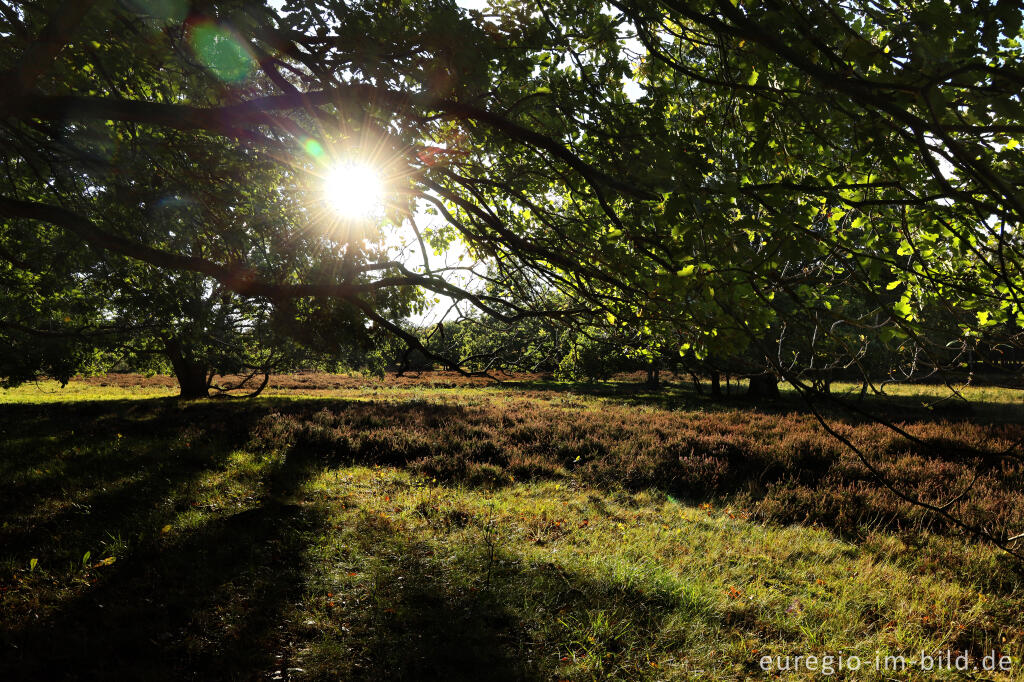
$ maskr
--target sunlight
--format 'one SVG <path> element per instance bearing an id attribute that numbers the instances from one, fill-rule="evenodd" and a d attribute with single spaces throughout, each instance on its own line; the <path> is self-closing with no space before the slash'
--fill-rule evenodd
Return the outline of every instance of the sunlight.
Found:
<path id="1" fill-rule="evenodd" d="M 334 167 L 325 174 L 323 189 L 326 201 L 338 214 L 351 219 L 367 218 L 382 212 L 384 194 L 382 181 L 376 168 L 364 163 L 354 162 L 345 162 Z"/>

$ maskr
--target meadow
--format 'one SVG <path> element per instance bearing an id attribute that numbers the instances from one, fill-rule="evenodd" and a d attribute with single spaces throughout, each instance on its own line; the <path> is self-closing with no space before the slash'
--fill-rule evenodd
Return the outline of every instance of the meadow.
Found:
<path id="1" fill-rule="evenodd" d="M 587 387 L 520 375 L 503 382 L 437 373 L 383 379 L 311 374 L 276 377 L 265 394 L 254 400 L 177 401 L 173 379 L 120 374 L 0 390 L 0 636 L 3 679 L 564 680 L 820 679 L 822 666 L 764 672 L 761 659 L 801 655 L 859 657 L 862 669 L 835 669 L 830 679 L 964 679 L 963 672 L 925 670 L 912 661 L 922 653 L 967 652 L 976 667 L 986 654 L 1013 659 L 1009 671 L 972 670 L 970 679 L 1024 680 L 1024 568 L 1013 557 L 881 489 L 861 460 L 834 438 L 792 394 L 768 405 L 699 395 L 680 380 L 653 391 L 628 378 Z M 972 406 L 938 400 L 935 387 L 910 386 L 860 404 L 894 421 L 917 440 L 909 441 L 869 419 L 822 404 L 822 415 L 900 489 L 934 502 L 969 488 L 953 508 L 959 518 L 1003 534 L 1024 529 L 1024 464 L 1020 457 L 1024 392 L 1010 389 L 965 389 Z M 874 661 L 892 655 L 912 662 L 902 669 L 874 670 Z"/>

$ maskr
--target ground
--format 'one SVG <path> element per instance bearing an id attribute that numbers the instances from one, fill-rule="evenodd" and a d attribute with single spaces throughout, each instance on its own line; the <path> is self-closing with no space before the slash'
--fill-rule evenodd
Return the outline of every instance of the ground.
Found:
<path id="1" fill-rule="evenodd" d="M 629 380 L 584 387 L 521 377 L 505 384 L 432 374 L 383 380 L 323 375 L 277 377 L 266 395 L 254 400 L 175 401 L 172 380 L 115 375 L 74 381 L 65 388 L 46 381 L 0 393 L 0 605 L 3 679 L 668 680 L 818 679 L 832 669 L 831 679 L 963 679 L 962 673 L 921 670 L 920 654 L 969 653 L 971 667 L 1010 656 L 1009 672 L 974 671 L 972 679 L 1021 679 L 1024 674 L 1024 568 L 1006 553 L 899 501 L 791 395 L 767 406 L 698 396 L 680 382 L 653 392 Z M 1019 458 L 1022 391 L 969 388 L 975 407 L 935 401 L 935 387 L 905 387 L 889 398 L 863 402 L 920 440 L 911 444 L 885 428 L 821 404 L 826 420 L 903 489 L 929 500 L 944 500 L 974 481 L 969 493 L 953 507 L 959 517 L 1001 531 L 1024 530 L 1024 469 Z"/>

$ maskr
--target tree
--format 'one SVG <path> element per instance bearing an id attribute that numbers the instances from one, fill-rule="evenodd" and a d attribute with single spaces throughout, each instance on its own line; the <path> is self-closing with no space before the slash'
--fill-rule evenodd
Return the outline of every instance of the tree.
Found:
<path id="1" fill-rule="evenodd" d="M 747 232 L 760 258 L 750 282 L 762 303 L 786 320 L 820 318 L 813 331 L 830 336 L 836 328 L 872 329 L 884 342 L 899 341 L 922 364 L 934 369 L 948 365 L 947 344 L 958 341 L 967 348 L 981 328 L 1021 317 L 1020 170 L 1015 163 L 1022 111 L 1018 100 L 1021 10 L 1009 5 L 862 3 L 825 4 L 617 2 L 649 52 L 644 67 L 650 88 L 676 103 L 683 85 L 703 91 L 681 118 L 683 125 L 722 131 L 703 148 L 716 150 L 710 157 L 735 159 L 726 178 L 718 167 L 702 194 L 720 194 L 734 204 L 733 224 Z M 863 303 L 852 317 L 839 307 L 852 298 Z M 952 41 L 957 32 L 981 37 L 970 44 Z M 688 215 L 690 219 L 709 212 L 706 204 Z M 959 331 L 942 327 L 952 319 L 960 323 Z M 974 311 L 978 320 L 965 319 L 964 311 Z M 849 339 L 836 338 L 837 345 L 850 347 Z"/>
<path id="2" fill-rule="evenodd" d="M 324 234 L 304 230 L 308 207 L 298 205 L 294 192 L 281 192 L 282 169 L 264 152 L 237 146 L 219 136 L 85 118 L 85 122 L 5 127 L 6 143 L 18 153 L 7 165 L 8 190 L 20 198 L 6 198 L 12 214 L 52 220 L 60 230 L 12 219 L 2 225 L 8 283 L 2 293 L 6 312 L 1 339 L 13 349 L 3 373 L 8 381 L 23 380 L 42 372 L 63 380 L 86 365 L 98 349 L 131 355 L 160 354 L 168 361 L 180 383 L 183 397 L 204 397 L 212 386 L 220 391 L 242 388 L 259 373 L 266 379 L 274 368 L 291 366 L 303 355 L 293 339 L 300 336 L 317 348 L 337 354 L 340 344 L 364 344 L 369 334 L 352 307 L 323 302 L 275 307 L 267 296 L 244 296 L 258 277 L 297 281 L 322 269 L 338 272 L 348 269 L 354 286 L 361 276 L 358 266 L 368 247 L 361 243 L 341 243 L 329 232 L 349 227 L 332 223 Z M 105 81 L 119 93 L 155 96 L 164 101 L 207 96 L 211 87 L 187 67 L 170 79 L 143 55 L 129 70 Z M 407 288 L 382 297 L 381 311 L 394 303 L 402 316 L 416 296 Z M 100 59 L 66 76 L 69 87 L 112 65 Z M 245 373 L 240 385 L 214 384 L 214 374 Z M 61 206 L 30 201 L 29 196 L 56 196 Z M 100 216 L 108 231 L 99 230 L 86 216 Z M 111 51 L 114 64 L 128 56 Z M 208 255 L 229 266 L 215 265 Z M 275 314 L 287 306 L 288 316 Z M 41 186 L 39 178 L 53 178 Z"/>
<path id="3" fill-rule="evenodd" d="M 82 4 L 58 12 L 53 2 L 2 3 L 3 140 L 12 153 L 0 193 L 0 213 L 10 231 L 66 240 L 77 263 L 84 248 L 102 250 L 100 260 L 127 258 L 162 272 L 191 272 L 236 295 L 271 305 L 313 325 L 309 338 L 324 340 L 335 317 L 358 337 L 389 331 L 429 357 L 436 355 L 399 322 L 422 289 L 462 301 L 504 325 L 533 317 L 578 316 L 652 340 L 678 340 L 682 352 L 749 362 L 747 373 L 782 377 L 809 396 L 816 395 L 807 380 L 828 367 L 856 366 L 866 344 L 893 352 L 896 363 L 932 371 L 955 366 L 982 333 L 996 335 L 1024 322 L 1022 262 L 1021 77 L 1021 9 L 1010 3 L 799 2 L 616 0 L 608 6 L 581 0 L 493 3 L 487 13 L 465 12 L 449 1 L 292 2 L 279 9 L 248 2 L 204 2 L 156 17 L 154 6 Z M 353 158 L 375 165 L 387 179 L 388 210 L 373 226 L 326 219 L 319 179 L 332 165 Z M 200 222 L 183 229 L 146 221 L 144 196 L 177 185 L 220 188 Z M 457 240 L 487 266 L 492 290 L 460 283 L 449 268 L 432 269 L 426 245 L 441 251 Z M 378 228 L 413 229 L 424 260 L 417 266 L 391 258 Z M 560 296 L 555 307 L 508 295 L 523 279 Z M 442 225 L 415 227 L 422 209 L 434 210 Z M 25 249 L 35 260 L 26 271 L 42 272 L 48 254 Z M 257 220 L 265 205 L 275 206 L 267 224 Z M 160 170 L 152 177 L 142 171 L 144 157 Z M 117 152 L 125 143 L 136 157 L 124 162 Z M 636 78 L 642 93 L 627 94 L 628 78 Z"/>
<path id="4" fill-rule="evenodd" d="M 1011 36 L 1020 16 L 1002 7 L 972 15 L 850 4 L 833 13 L 713 3 L 619 3 L 616 17 L 588 3 L 496 4 L 489 18 L 441 2 L 406 5 L 338 3 L 325 10 L 298 3 L 280 14 L 246 4 L 212 3 L 200 15 L 157 17 L 97 9 L 48 21 L 45 7 L 29 4 L 22 15 L 8 13 L 11 40 L 39 59 L 10 68 L 7 79 L 19 93 L 5 108 L 16 122 L 11 145 L 48 150 L 49 162 L 96 152 L 66 144 L 83 130 L 106 145 L 96 121 L 140 129 L 145 139 L 171 137 L 185 157 L 200 155 L 213 138 L 220 156 L 229 148 L 286 159 L 292 167 L 277 179 L 236 176 L 234 187 L 302 187 L 324 158 L 340 156 L 337 129 L 344 129 L 354 151 L 382 158 L 409 187 L 390 209 L 398 225 L 418 201 L 434 207 L 448 224 L 423 236 L 437 248 L 457 237 L 500 265 L 502 277 L 525 271 L 583 301 L 595 315 L 631 319 L 655 309 L 699 353 L 704 340 L 732 338 L 733 353 L 778 357 L 779 322 L 794 315 L 821 318 L 814 334 L 868 324 L 836 311 L 843 292 L 857 287 L 890 338 L 912 340 L 913 353 L 938 356 L 919 311 L 942 302 L 978 313 L 961 331 L 961 342 L 1019 315 L 1020 237 L 1015 227 L 1014 125 L 968 123 L 957 107 L 971 91 L 970 116 L 1017 115 L 1012 62 L 1020 47 Z M 376 305 L 358 296 L 413 284 L 470 301 L 501 321 L 535 314 L 499 298 L 481 299 L 434 274 L 382 261 L 372 265 L 381 276 L 355 290 L 328 276 L 315 285 L 294 286 L 229 249 L 183 257 L 177 245 L 154 252 L 66 219 L 63 228 L 149 264 L 195 270 L 244 295 L 291 298 L 320 294 L 348 301 L 372 320 Z M 904 26 L 949 20 L 987 36 L 975 49 L 941 52 L 936 36 Z M 7 197 L 7 214 L 35 219 L 56 217 L 42 202 Z M 112 39 L 109 27 L 118 22 L 157 38 L 141 54 L 131 39 Z M 620 80 L 635 69 L 647 93 L 634 103 L 625 97 Z M 632 28 L 646 51 L 635 60 L 621 45 L 620 33 Z M 245 232 L 221 214 L 216 228 L 240 238 Z M 367 37 L 395 48 L 388 53 L 367 45 Z M 176 66 L 171 80 L 162 69 L 168 59 Z M 76 44 L 63 49 L 75 30 L 83 34 Z M 400 332 L 385 316 L 374 322 Z M 991 33 L 1001 20 L 1011 33 Z M 349 258 L 370 266 L 365 253 Z M 996 66 L 975 68 L 978 57 Z"/>

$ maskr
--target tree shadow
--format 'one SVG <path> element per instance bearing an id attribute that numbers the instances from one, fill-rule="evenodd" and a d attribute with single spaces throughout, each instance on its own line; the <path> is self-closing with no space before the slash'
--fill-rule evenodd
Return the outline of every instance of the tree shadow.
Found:
<path id="1" fill-rule="evenodd" d="M 303 583 L 305 535 L 318 525 L 317 515 L 293 505 L 269 504 L 222 519 L 217 519 L 179 541 L 141 552 L 110 567 L 99 583 L 40 625 L 27 627 L 13 634 L 1 669 L 17 672 L 10 679 L 249 679 L 265 675 L 278 663 L 274 654 L 284 650 L 281 622 L 290 600 L 300 597 Z"/>
<path id="2" fill-rule="evenodd" d="M 0 465 L 0 516 L 5 522 L 0 532 L 0 542 L 7 553 L 18 554 L 34 549 L 53 560 L 59 557 L 33 541 L 41 536 L 50 538 L 46 545 L 68 545 L 87 549 L 105 535 L 134 537 L 189 504 L 189 489 L 202 474 L 224 467 L 227 453 L 245 441 L 248 424 L 221 410 L 181 409 L 172 401 L 159 399 L 143 401 L 99 401 L 31 406 L 9 406 L 0 411 L 0 425 L 10 444 Z"/>
<path id="3" fill-rule="evenodd" d="M 301 597 L 306 568 L 304 556 L 309 534 L 321 525 L 320 511 L 288 500 L 308 476 L 310 463 L 297 452 L 267 465 L 260 488 L 265 492 L 246 509 L 232 514 L 213 512 L 192 526 L 161 533 L 160 525 L 195 504 L 192 484 L 201 475 L 223 469 L 227 453 L 245 444 L 252 421 L 266 409 L 205 404 L 183 408 L 158 403 L 127 418 L 119 405 L 84 405 L 80 411 L 65 406 L 63 420 L 54 410 L 15 410 L 14 420 L 36 413 L 37 421 L 23 424 L 24 428 L 53 428 L 58 442 L 71 436 L 137 445 L 149 438 L 157 449 L 140 454 L 133 450 L 82 456 L 63 471 L 74 475 L 66 484 L 92 491 L 86 514 L 66 509 L 17 528 L 9 521 L 18 504 L 30 504 L 26 496 L 44 493 L 55 484 L 52 479 L 5 482 L 3 546 L 6 557 L 31 549 L 53 568 L 69 547 L 93 546 L 102 534 L 130 539 L 131 550 L 107 565 L 99 553 L 55 577 L 73 596 L 56 595 L 57 604 L 39 602 L 28 609 L 37 616 L 5 623 L 0 675 L 10 679 L 258 679 L 282 662 L 274 657 L 288 648 L 281 622 L 293 601 Z M 179 453 L 171 444 L 184 428 L 187 438 L 205 441 L 202 446 Z M 23 576 L 13 575 L 11 589 L 18 589 Z"/>
<path id="4" fill-rule="evenodd" d="M 629 650 L 655 640 L 664 617 L 681 609 L 673 595 L 632 590 L 501 549 L 492 557 L 482 547 L 446 564 L 433 555 L 436 547 L 384 525 L 365 524 L 357 530 L 362 554 L 379 559 L 363 568 L 372 574 L 374 593 L 351 618 L 351 633 L 330 646 L 333 635 L 295 626 L 296 607 L 308 599 L 309 547 L 326 528 L 325 510 L 294 498 L 315 471 L 352 464 L 377 464 L 415 469 L 431 457 L 463 463 L 449 481 L 465 484 L 466 466 L 490 466 L 500 473 L 520 434 L 504 412 L 433 403 L 376 403 L 314 399 L 178 405 L 171 400 L 20 407 L 0 413 L 4 429 L 18 443 L 4 470 L 14 475 L 0 483 L 0 537 L 4 556 L 22 559 L 30 549 L 53 561 L 61 551 L 45 553 L 48 543 L 66 549 L 87 544 L 108 531 L 133 539 L 133 548 L 111 565 L 79 569 L 65 597 L 21 609 L 19 621 L 4 622 L 2 673 L 13 679 L 257 679 L 279 670 L 284 678 L 300 647 L 321 646 L 322 679 L 548 679 L 558 671 L 559 654 L 537 636 L 517 605 L 530 604 L 578 624 L 601 612 L 629 625 L 633 634 L 602 634 L 611 661 L 628 659 Z M 649 453 L 630 452 L 630 460 L 607 460 L 633 466 L 650 454 L 650 481 L 642 477 L 643 489 L 693 485 L 693 500 L 709 499 L 712 488 L 702 486 L 715 471 L 680 466 L 721 460 L 738 485 L 764 478 L 767 467 L 738 446 L 723 449 L 720 438 L 676 445 L 709 448 L 706 452 L 674 452 L 651 440 Z M 195 502 L 194 482 L 204 475 L 225 469 L 230 451 L 253 448 L 255 438 L 280 452 L 263 463 L 253 487 L 263 492 L 238 513 L 212 512 L 195 524 L 161 535 L 160 526 Z M 798 487 L 819 499 L 825 464 L 809 440 L 806 452 L 780 463 L 779 480 L 795 469 L 810 473 Z M 46 511 L 61 485 L 89 492 L 89 512 Z M 48 473 L 27 475 L 84 438 L 98 446 Z M 554 440 L 544 431 L 534 445 L 553 457 Z M 42 505 L 30 524 L 18 521 L 19 508 Z M 689 604 L 686 618 L 715 619 L 698 604 Z M 627 481 L 620 469 L 609 469 L 610 488 Z M 779 497 L 779 504 L 793 510 L 794 499 Z M 565 451 L 563 465 L 571 466 L 574 451 Z M 32 452 L 44 440 L 49 450 Z"/>
<path id="5" fill-rule="evenodd" d="M 468 569 L 465 565 L 448 565 L 445 571 L 424 560 L 431 550 L 421 543 L 408 543 L 403 555 L 373 568 L 374 602 L 353 626 L 363 639 L 356 643 L 356 659 L 348 674 L 352 680 L 518 680 L 532 677 L 538 666 L 523 656 L 523 640 L 527 626 L 504 604 L 487 591 L 465 589 L 465 575 L 454 575 Z M 342 662 L 327 659 L 321 663 L 322 668 L 332 668 Z"/>
<path id="6" fill-rule="evenodd" d="M 8 654 L 0 662 L 0 676 L 17 679 L 261 679 L 278 670 L 287 677 L 294 633 L 288 618 L 304 593 L 308 569 L 306 553 L 311 535 L 324 532 L 322 509 L 293 499 L 313 472 L 327 465 L 329 456 L 304 440 L 262 460 L 259 479 L 246 483 L 262 493 L 235 514 L 208 508 L 197 522 L 162 532 L 161 527 L 197 507 L 197 481 L 207 475 L 224 476 L 231 451 L 253 449 L 253 427 L 267 416 L 286 415 L 300 423 L 312 422 L 326 407 L 337 413 L 362 404 L 345 401 L 304 401 L 214 402 L 180 405 L 173 401 L 158 400 L 17 406 L 0 414 L 4 429 L 18 445 L 4 464 L 6 476 L 0 487 L 0 542 L 12 574 L 0 578 L 1 585 L 38 601 L 0 628 L 0 644 Z M 463 408 L 422 404 L 400 411 L 408 417 L 427 421 L 459 418 Z M 46 595 L 38 598 L 21 568 L 31 555 L 46 567 L 53 583 L 39 586 Z M 101 564 L 107 552 L 97 552 L 102 537 L 126 539 L 131 547 L 111 564 Z M 459 636 L 471 637 L 478 628 L 475 623 Z M 476 667 L 481 671 L 494 663 L 487 657 Z M 85 547 L 94 550 L 88 562 L 81 559 Z M 448 624 L 459 622 L 451 612 L 442 619 Z M 78 445 L 82 451 L 64 457 Z"/>
<path id="7" fill-rule="evenodd" d="M 668 619 L 695 624 L 695 629 L 757 618 L 741 609 L 723 612 L 706 596 L 679 593 L 666 587 L 627 585 L 541 559 L 529 558 L 504 546 L 493 551 L 483 544 L 461 553 L 456 561 L 437 556 L 438 547 L 421 537 L 416 539 L 379 525 L 361 528 L 359 543 L 371 568 L 372 599 L 334 617 L 346 621 L 344 630 L 328 627 L 316 643 L 316 654 L 307 671 L 311 679 L 382 680 L 559 680 L 572 661 L 589 657 L 587 678 L 641 679 L 650 676 L 649 654 L 687 657 L 686 641 L 665 639 L 664 627 Z M 748 673 L 756 674 L 754 660 L 747 663 Z M 354 595 L 341 593 L 335 599 L 352 599 Z"/>

